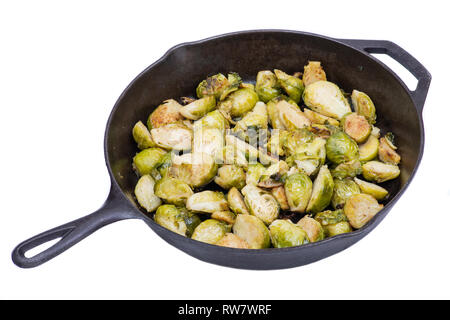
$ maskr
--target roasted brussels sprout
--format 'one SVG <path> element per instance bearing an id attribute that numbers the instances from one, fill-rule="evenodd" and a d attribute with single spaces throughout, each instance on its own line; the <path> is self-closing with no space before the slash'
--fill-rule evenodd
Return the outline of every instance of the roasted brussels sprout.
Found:
<path id="1" fill-rule="evenodd" d="M 400 174 L 400 169 L 395 165 L 387 164 L 377 161 L 369 161 L 362 166 L 362 174 L 365 179 L 369 181 L 374 181 L 380 183 L 397 178 Z"/>
<path id="2" fill-rule="evenodd" d="M 314 219 L 319 222 L 322 226 L 325 232 L 326 237 L 330 237 L 345 233 L 351 232 L 352 230 L 351 226 L 349 222 L 342 209 L 333 211 L 329 210 L 317 213 Z"/>
<path id="3" fill-rule="evenodd" d="M 223 155 L 223 164 L 234 165 L 235 165 L 246 168 L 248 167 L 248 160 L 247 160 L 245 152 L 243 150 L 239 150 L 233 145 L 229 144 L 224 147 L 222 151 Z"/>
<path id="4" fill-rule="evenodd" d="M 265 224 L 260 219 L 255 216 L 242 214 L 239 214 L 236 219 L 235 223 L 233 226 L 233 233 L 245 241 L 246 241 L 250 249 L 259 249 L 268 248 L 270 245 L 270 236 L 269 231 Z"/>
<path id="5" fill-rule="evenodd" d="M 290 208 L 285 191 L 285 190 L 284 186 L 280 186 L 272 188 L 271 187 L 270 191 L 272 195 L 277 201 L 282 211 L 283 210 L 289 210 Z"/>
<path id="6" fill-rule="evenodd" d="M 168 152 L 161 157 L 159 162 L 157 166 L 155 167 L 156 171 L 154 169 L 152 172 L 152 176 L 157 180 L 159 180 L 164 177 L 169 173 L 171 165 L 172 165 L 172 158 L 173 154 Z"/>
<path id="7" fill-rule="evenodd" d="M 184 206 L 187 200 L 193 193 L 192 189 L 190 188 L 188 184 L 181 180 L 175 178 L 167 177 L 167 176 L 156 182 L 154 190 L 156 195 L 167 203 L 172 204 L 179 206 Z"/>
<path id="8" fill-rule="evenodd" d="M 149 148 L 143 150 L 137 154 L 133 159 L 133 165 L 136 170 L 138 174 L 142 176 L 147 174 L 151 174 L 155 167 L 160 163 L 161 159 L 166 152 L 166 151 L 160 148 Z"/>
<path id="9" fill-rule="evenodd" d="M 293 130 L 302 128 L 307 127 L 311 124 L 310 120 L 306 117 L 297 105 L 289 102 L 281 98 L 277 98 L 277 99 L 270 101 L 267 106 L 268 110 L 268 113 L 272 127 L 275 129 L 282 129 Z"/>
<path id="10" fill-rule="evenodd" d="M 349 198 L 355 194 L 360 194 L 360 189 L 356 183 L 350 179 L 339 180 L 341 179 L 334 179 L 334 189 L 333 196 L 331 201 L 332 205 L 335 209 L 342 209 Z"/>
<path id="11" fill-rule="evenodd" d="M 180 110 L 180 112 L 185 118 L 193 120 L 198 120 L 209 112 L 214 110 L 216 106 L 216 100 L 214 96 L 206 96 L 190 103 L 184 106 Z"/>
<path id="12" fill-rule="evenodd" d="M 391 141 L 385 137 L 384 137 L 380 139 L 380 142 L 378 150 L 378 156 L 381 161 L 385 163 L 390 164 L 396 165 L 400 163 L 401 159 L 400 155 L 396 152 Z"/>
<path id="13" fill-rule="evenodd" d="M 379 142 L 378 138 L 375 135 L 371 134 L 365 143 L 362 144 L 358 146 L 359 150 L 359 160 L 365 162 L 372 160 L 376 158 L 378 154 Z"/>
<path id="14" fill-rule="evenodd" d="M 326 155 L 329 160 L 336 164 L 358 159 L 359 157 L 358 146 L 346 133 L 342 132 L 337 132 L 328 139 L 326 143 Z"/>
<path id="15" fill-rule="evenodd" d="M 370 124 L 374 124 L 376 121 L 376 110 L 374 104 L 368 95 L 364 93 L 357 90 L 353 90 L 351 97 L 352 103 L 355 110 L 357 114 L 358 114 L 365 117 Z"/>
<path id="16" fill-rule="evenodd" d="M 211 218 L 224 222 L 228 224 L 233 225 L 235 221 L 236 217 L 236 214 L 230 211 L 217 211 L 211 214 Z"/>
<path id="17" fill-rule="evenodd" d="M 249 185 L 251 184 L 256 185 L 258 184 L 261 177 L 265 173 L 266 169 L 263 165 L 257 162 L 258 163 L 253 164 L 249 164 L 248 167 L 246 177 L 246 184 Z"/>
<path id="18" fill-rule="evenodd" d="M 207 184 L 213 180 L 217 172 L 218 167 L 213 157 L 204 153 L 194 153 L 190 154 L 185 154 L 181 156 L 174 156 L 172 159 L 172 166 L 170 169 L 170 174 L 175 177 L 187 183 L 192 187 L 200 187 Z"/>
<path id="19" fill-rule="evenodd" d="M 382 187 L 375 184 L 364 181 L 359 179 L 355 177 L 354 180 L 359 187 L 362 193 L 368 194 L 374 197 L 375 199 L 380 201 L 385 199 L 388 195 L 389 194 L 387 190 Z"/>
<path id="20" fill-rule="evenodd" d="M 333 83 L 326 81 L 318 81 L 306 86 L 303 96 L 304 103 L 311 109 L 323 115 L 340 120 L 347 114 L 351 112 L 350 105 L 339 88 Z"/>
<path id="21" fill-rule="evenodd" d="M 255 90 L 260 100 L 266 103 L 276 97 L 281 95 L 280 85 L 276 76 L 272 71 L 261 71 L 257 74 Z"/>
<path id="22" fill-rule="evenodd" d="M 317 136 L 324 139 L 327 139 L 334 134 L 342 130 L 338 127 L 333 125 L 327 124 L 312 124 L 308 129 L 309 131 L 313 133 Z"/>
<path id="23" fill-rule="evenodd" d="M 192 146 L 192 142 L 193 136 L 192 129 L 189 128 L 181 122 L 164 125 L 151 130 L 151 133 L 153 140 L 158 147 L 164 148 L 170 150 L 190 150 Z"/>
<path id="24" fill-rule="evenodd" d="M 231 93 L 225 100 L 219 103 L 218 108 L 222 113 L 224 115 L 229 115 L 229 118 L 241 117 L 252 109 L 258 101 L 258 96 L 255 91 L 248 88 L 241 88 L 236 91 Z"/>
<path id="25" fill-rule="evenodd" d="M 276 220 L 271 223 L 269 227 L 270 235 L 272 243 L 275 248 L 283 248 L 288 247 L 299 246 L 310 242 L 306 232 L 299 226 L 293 223 L 289 220 Z"/>
<path id="26" fill-rule="evenodd" d="M 358 229 L 362 227 L 376 215 L 383 207 L 383 205 L 379 204 L 376 199 L 372 196 L 367 194 L 355 194 L 348 199 L 344 207 L 344 212 L 353 228 Z"/>
<path id="27" fill-rule="evenodd" d="M 343 118 L 342 123 L 344 131 L 354 140 L 358 143 L 361 143 L 367 140 L 370 135 L 372 128 L 371 124 L 367 121 L 365 117 L 360 115 L 356 113 L 350 113 Z"/>
<path id="28" fill-rule="evenodd" d="M 164 126 L 168 124 L 177 122 L 178 121 L 183 120 L 183 116 L 181 115 L 180 111 L 182 107 L 179 103 L 172 99 L 164 101 L 164 103 L 159 106 L 152 112 L 147 121 L 147 127 L 150 129 L 158 128 Z"/>
<path id="29" fill-rule="evenodd" d="M 235 187 L 240 190 L 245 186 L 246 182 L 246 175 L 244 171 L 241 167 L 234 165 L 224 165 L 218 169 L 217 175 L 214 180 L 216 184 L 227 190 L 233 188 L 231 187 Z"/>
<path id="30" fill-rule="evenodd" d="M 291 155 L 308 151 L 309 144 L 315 140 L 314 134 L 305 128 L 298 130 L 290 131 L 287 135 L 285 139 L 283 147 L 287 155 Z M 309 152 L 311 155 L 315 154 L 316 149 Z"/>
<path id="31" fill-rule="evenodd" d="M 342 179 L 347 178 L 352 178 L 362 173 L 362 169 L 361 162 L 358 160 L 352 160 L 350 161 L 341 163 L 331 170 L 331 173 L 334 178 Z"/>
<path id="32" fill-rule="evenodd" d="M 247 130 L 252 130 L 255 132 L 261 129 L 268 129 L 268 121 L 267 106 L 262 102 L 257 102 L 255 106 L 252 111 L 248 112 L 242 119 L 238 121 L 232 131 L 240 134 L 241 137 L 248 140 L 247 134 Z"/>
<path id="33" fill-rule="evenodd" d="M 300 173 L 294 173 L 296 174 L 289 175 L 286 179 L 284 187 L 286 195 L 290 209 L 290 211 L 304 213 L 307 206 L 311 196 L 313 188 L 313 184 L 310 178 L 306 174 Z"/>
<path id="34" fill-rule="evenodd" d="M 222 74 L 219 73 L 204 80 L 199 84 L 196 90 L 197 96 L 201 98 L 205 96 L 211 95 L 220 100 L 222 100 L 226 98 L 228 94 L 238 89 L 241 82 L 240 76 L 236 73 L 230 73 L 227 78 Z"/>
<path id="35" fill-rule="evenodd" d="M 216 244 L 216 245 L 233 248 L 244 249 L 249 249 L 249 246 L 247 242 L 233 233 L 226 233 L 225 236 L 220 239 Z"/>
<path id="36" fill-rule="evenodd" d="M 197 128 L 194 130 L 193 141 L 193 148 L 192 146 L 193 153 L 203 153 L 207 154 L 211 156 L 218 162 L 222 162 L 223 158 L 223 149 L 225 145 L 224 132 L 219 129 L 213 128 Z"/>
<path id="37" fill-rule="evenodd" d="M 289 167 L 285 161 L 281 160 L 271 165 L 265 170 L 264 174 L 260 177 L 259 181 L 258 186 L 265 188 L 272 188 L 277 187 L 282 185 L 281 178 L 288 172 L 289 168 Z"/>
<path id="38" fill-rule="evenodd" d="M 154 219 L 156 223 L 174 232 L 184 236 L 191 236 L 194 230 L 200 223 L 200 219 L 194 214 L 189 212 L 183 208 L 178 208 L 173 205 L 164 204 L 164 205 L 159 206 L 154 216 Z"/>
<path id="39" fill-rule="evenodd" d="M 249 212 L 242 195 L 237 188 L 233 187 L 229 191 L 227 195 L 227 199 L 228 203 L 230 209 L 237 214 L 249 214 Z"/>
<path id="40" fill-rule="evenodd" d="M 299 103 L 301 99 L 304 89 L 303 81 L 300 79 L 294 76 L 289 75 L 280 70 L 275 69 L 274 72 L 282 89 L 286 92 L 291 99 L 297 103 Z"/>
<path id="41" fill-rule="evenodd" d="M 325 165 L 320 168 L 320 169 L 318 174 L 313 184 L 312 194 L 307 207 L 306 212 L 317 213 L 325 209 L 330 203 L 333 194 L 334 182 L 328 167 Z"/>
<path id="42" fill-rule="evenodd" d="M 314 124 L 320 124 L 324 125 L 327 124 L 335 126 L 339 127 L 340 123 L 339 121 L 330 117 L 325 116 L 319 113 L 313 111 L 307 108 L 304 108 L 303 112 L 306 117 Z"/>
<path id="43" fill-rule="evenodd" d="M 267 144 L 267 150 L 272 154 L 280 156 L 284 156 L 285 154 L 283 147 L 286 142 L 286 139 L 289 134 L 289 131 L 285 130 L 274 129 L 272 132 Z"/>
<path id="44" fill-rule="evenodd" d="M 250 213 L 262 220 L 264 223 L 269 224 L 277 218 L 279 214 L 279 206 L 275 198 L 270 194 L 252 184 L 247 184 L 242 190 L 246 204 L 250 211 Z"/>
<path id="45" fill-rule="evenodd" d="M 209 190 L 195 193 L 188 198 L 186 202 L 186 207 L 190 210 L 196 212 L 200 212 L 213 213 L 217 211 L 225 211 L 229 210 L 228 204 L 223 193 L 218 191 L 212 191 Z"/>
<path id="46" fill-rule="evenodd" d="M 231 230 L 231 227 L 227 224 L 217 220 L 213 219 L 207 219 L 199 224 L 195 229 L 192 235 L 192 239 L 210 244 L 215 244 Z"/>
<path id="47" fill-rule="evenodd" d="M 194 131 L 199 129 L 200 128 L 204 129 L 205 128 L 215 128 L 224 131 L 230 126 L 227 119 L 223 116 L 221 112 L 217 110 L 213 110 L 215 111 L 210 112 L 200 119 L 194 122 Z"/>
<path id="48" fill-rule="evenodd" d="M 150 175 L 144 175 L 139 179 L 137 184 L 136 184 L 134 192 L 137 200 L 140 206 L 144 208 L 147 212 L 151 212 L 156 210 L 162 203 L 161 199 L 157 196 L 155 194 L 154 190 L 155 182 Z"/>
<path id="49" fill-rule="evenodd" d="M 325 237 L 325 233 L 320 223 L 314 219 L 309 216 L 304 216 L 303 218 L 298 221 L 297 225 L 301 227 L 307 234 L 308 238 L 310 242 L 316 242 L 324 239 Z"/>
<path id="50" fill-rule="evenodd" d="M 304 85 L 307 86 L 315 82 L 320 81 L 325 81 L 327 80 L 325 72 L 321 66 L 321 62 L 317 61 L 309 61 L 307 66 L 304 67 L 303 80 Z"/>
<path id="51" fill-rule="evenodd" d="M 156 145 L 153 140 L 149 131 L 146 126 L 141 122 L 143 121 L 138 121 L 133 128 L 132 133 L 133 137 L 137 144 L 138 148 L 142 150 L 148 148 L 155 147 Z"/>

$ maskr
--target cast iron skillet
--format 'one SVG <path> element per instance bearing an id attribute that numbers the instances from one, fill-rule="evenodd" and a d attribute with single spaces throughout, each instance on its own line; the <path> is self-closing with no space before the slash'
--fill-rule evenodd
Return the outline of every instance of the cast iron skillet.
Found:
<path id="1" fill-rule="evenodd" d="M 390 41 L 333 39 L 328 37 L 295 31 L 273 30 L 259 30 L 232 33 L 175 46 L 135 78 L 118 99 L 107 122 L 104 143 L 106 163 L 111 179 L 110 194 L 101 208 L 92 214 L 42 233 L 21 243 L 13 250 L 12 259 L 17 266 L 24 268 L 35 267 L 55 257 L 103 226 L 123 219 L 141 219 L 161 237 L 169 243 L 190 255 L 204 261 L 230 267 L 249 269 L 277 269 L 301 266 L 327 257 L 347 248 L 365 236 L 380 223 L 410 183 L 416 171 L 422 156 L 424 144 L 424 135 L 422 111 L 432 76 L 412 55 Z M 208 75 L 236 71 L 246 80 L 254 80 L 258 71 L 277 68 L 292 73 L 301 70 L 308 60 L 318 60 L 322 62 L 329 80 L 336 83 L 348 93 L 355 88 L 368 93 L 377 107 L 377 124 L 384 132 L 394 131 L 402 158 L 400 178 L 383 185 L 390 190 L 391 196 L 384 208 L 362 229 L 314 243 L 301 246 L 281 249 L 246 250 L 214 246 L 183 237 L 160 226 L 140 210 L 132 193 L 138 177 L 132 170 L 131 161 L 137 150 L 131 134 L 132 127 L 139 120 L 145 120 L 154 107 L 166 99 L 192 95 L 195 91 L 196 85 Z M 372 57 L 369 53 L 387 54 L 407 68 L 418 80 L 416 91 L 410 91 L 400 79 L 382 63 Z M 43 243 L 60 238 L 58 242 L 44 251 L 32 257 L 24 256 L 27 251 Z"/>

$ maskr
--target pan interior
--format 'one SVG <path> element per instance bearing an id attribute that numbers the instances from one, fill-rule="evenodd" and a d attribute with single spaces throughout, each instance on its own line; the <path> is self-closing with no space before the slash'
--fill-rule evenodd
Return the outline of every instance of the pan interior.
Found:
<path id="1" fill-rule="evenodd" d="M 377 125 L 382 130 L 382 134 L 391 131 L 395 134 L 398 151 L 402 157 L 400 178 L 381 185 L 389 190 L 391 200 L 408 181 L 416 165 L 420 152 L 422 138 L 419 116 L 408 92 L 394 75 L 377 62 L 356 50 L 327 38 L 295 32 L 271 31 L 262 32 L 242 32 L 179 46 L 172 50 L 161 60 L 151 66 L 135 79 L 119 99 L 111 115 L 106 134 L 105 146 L 108 165 L 112 175 L 126 196 L 137 206 L 133 193 L 138 178 L 132 169 L 132 159 L 138 150 L 130 132 L 139 119 L 145 123 L 149 114 L 163 101 L 167 99 L 193 95 L 198 83 L 210 75 L 232 71 L 239 73 L 246 82 L 254 82 L 258 71 L 278 68 L 290 74 L 302 70 L 309 60 L 321 61 L 329 80 L 337 84 L 347 93 L 357 89 L 366 93 L 372 98 L 377 109 Z"/>

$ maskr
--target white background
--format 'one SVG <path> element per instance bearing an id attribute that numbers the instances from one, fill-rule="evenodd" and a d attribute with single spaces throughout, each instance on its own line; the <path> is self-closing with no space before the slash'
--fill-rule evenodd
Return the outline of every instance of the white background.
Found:
<path id="1" fill-rule="evenodd" d="M 377 298 L 450 298 L 449 215 L 450 190 L 448 157 L 450 117 L 448 72 L 450 47 L 446 35 L 450 25 L 444 1 L 317 1 L 208 1 L 28 1 L 0 2 L 0 137 L 1 141 L 0 174 L 0 298 L 43 298 L 242 299 Z M 107 118 L 114 103 L 127 84 L 142 70 L 160 57 L 173 45 L 233 31 L 264 28 L 301 30 L 339 38 L 387 39 L 399 44 L 425 65 L 434 76 L 424 111 L 426 142 L 424 158 L 413 183 L 385 220 L 368 236 L 346 251 L 311 265 L 287 270 L 260 272 L 230 269 L 198 261 L 165 243 L 141 221 L 126 221 L 117 223 L 100 230 L 57 258 L 35 269 L 22 270 L 13 265 L 10 256 L 13 247 L 26 238 L 96 210 L 107 196 L 109 180 L 103 157 L 103 136 Z M 400 72 L 401 77 L 407 79 L 409 74 Z"/>

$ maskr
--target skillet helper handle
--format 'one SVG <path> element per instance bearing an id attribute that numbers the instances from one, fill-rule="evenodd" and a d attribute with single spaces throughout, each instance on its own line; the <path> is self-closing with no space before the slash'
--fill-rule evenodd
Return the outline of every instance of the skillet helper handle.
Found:
<path id="1" fill-rule="evenodd" d="M 32 268 L 42 264 L 57 256 L 102 227 L 117 221 L 126 219 L 135 218 L 130 207 L 117 191 L 112 186 L 109 196 L 101 208 L 94 212 L 86 216 L 44 232 L 20 243 L 12 252 L 12 259 L 15 264 L 22 268 Z M 26 252 L 40 245 L 59 238 L 60 240 L 45 250 L 31 257 L 25 257 Z"/>
<path id="2" fill-rule="evenodd" d="M 432 79 L 431 75 L 425 67 L 421 63 L 405 50 L 396 44 L 392 42 L 384 40 L 365 40 L 343 39 L 338 39 L 341 41 L 367 53 L 386 54 L 398 62 L 414 75 L 418 81 L 417 87 L 414 91 L 410 91 L 416 107 L 420 113 L 422 113 L 429 87 Z"/>

